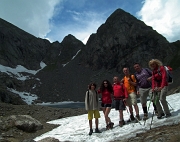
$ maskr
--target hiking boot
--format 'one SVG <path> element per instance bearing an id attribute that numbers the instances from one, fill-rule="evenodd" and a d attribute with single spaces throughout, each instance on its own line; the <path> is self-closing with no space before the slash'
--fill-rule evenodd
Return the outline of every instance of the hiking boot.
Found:
<path id="1" fill-rule="evenodd" d="M 129 122 L 136 120 L 135 119 L 133 115 L 132 113 L 130 116 L 130 117 L 131 118 L 126 121 Z"/>
<path id="2" fill-rule="evenodd" d="M 119 125 L 121 128 L 124 124 L 125 126 L 125 121 L 123 120 L 121 121 L 119 121 Z"/>
<path id="3" fill-rule="evenodd" d="M 136 120 L 137 118 L 140 122 L 141 119 L 139 115 L 140 114 L 136 115 Z"/>
<path id="4" fill-rule="evenodd" d="M 170 117 L 171 115 L 171 113 L 167 114 L 166 113 L 166 118 Z"/>
<path id="5" fill-rule="evenodd" d="M 110 129 L 112 129 L 114 124 L 112 121 L 109 125 Z"/>
<path id="6" fill-rule="evenodd" d="M 95 130 L 95 133 L 101 133 L 97 127 Z"/>
<path id="7" fill-rule="evenodd" d="M 125 121 L 123 119 L 123 125 L 125 125 Z"/>
<path id="8" fill-rule="evenodd" d="M 155 111 L 155 115 L 158 116 L 158 111 L 157 110 L 153 110 Z"/>
<path id="9" fill-rule="evenodd" d="M 127 121 L 128 123 L 131 122 L 131 119 L 128 119 Z"/>
<path id="10" fill-rule="evenodd" d="M 161 119 L 162 117 L 162 115 L 158 115 L 157 118 L 157 119 Z"/>
<path id="11" fill-rule="evenodd" d="M 110 129 L 110 125 L 109 123 L 106 127 L 106 130 L 109 130 Z"/>
<path id="12" fill-rule="evenodd" d="M 123 125 L 123 121 L 119 121 L 119 126 L 122 127 Z"/>
<path id="13" fill-rule="evenodd" d="M 130 116 L 131 121 L 134 121 L 135 119 L 132 113 Z"/>
<path id="14" fill-rule="evenodd" d="M 148 119 L 148 114 L 145 113 L 143 119 L 144 121 Z"/>
<path id="15" fill-rule="evenodd" d="M 93 129 L 90 129 L 89 135 L 92 135 L 93 131 Z"/>
<path id="16" fill-rule="evenodd" d="M 160 119 L 164 116 L 166 115 L 163 113 L 159 114 L 158 114 L 157 118 Z"/>

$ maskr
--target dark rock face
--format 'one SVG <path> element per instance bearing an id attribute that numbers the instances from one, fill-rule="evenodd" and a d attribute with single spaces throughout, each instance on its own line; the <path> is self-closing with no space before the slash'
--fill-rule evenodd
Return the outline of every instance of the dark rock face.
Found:
<path id="1" fill-rule="evenodd" d="M 0 64 L 5 66 L 14 67 L 21 65 L 27 68 L 27 69 L 36 70 L 40 69 L 40 62 L 43 61 L 47 66 L 36 74 L 35 75 L 31 74 L 23 73 L 28 75 L 29 79 L 23 81 L 3 73 L 0 74 L 0 101 L 16 104 L 23 104 L 15 93 L 9 91 L 10 88 L 22 92 L 29 92 L 38 96 L 38 100 L 35 102 L 45 102 L 74 101 L 84 101 L 84 96 L 87 89 L 87 85 L 91 82 L 95 82 L 99 86 L 104 79 L 107 79 L 112 82 L 113 76 L 117 76 L 122 77 L 122 68 L 126 66 L 130 67 L 132 73 L 134 72 L 133 67 L 133 62 L 139 62 L 144 67 L 148 67 L 148 61 L 153 58 L 159 58 L 164 64 L 173 65 L 173 68 L 178 68 L 180 64 L 176 64 L 179 60 L 180 45 L 178 41 L 174 43 L 169 43 L 164 37 L 148 26 L 128 13 L 118 8 L 114 13 L 112 13 L 105 23 L 98 28 L 97 33 L 91 35 L 85 46 L 81 41 L 80 41 L 70 34 L 65 37 L 61 43 L 57 42 L 50 43 L 48 40 L 37 38 L 1 19 L 0 20 Z M 175 83 L 174 87 L 178 87 L 178 83 Z"/>
<path id="2" fill-rule="evenodd" d="M 173 69 L 175 69 L 179 68 L 180 58 L 180 40 L 177 41 L 172 43 L 171 44 L 171 45 L 176 47 L 177 49 L 177 50 L 174 54 L 174 56 L 172 60 L 170 61 L 170 65 L 171 65 Z"/>
<path id="3" fill-rule="evenodd" d="M 84 50 L 85 54 L 83 58 L 84 63 L 89 65 L 92 69 L 100 69 L 103 67 L 107 69 L 111 69 L 116 68 L 117 72 L 122 72 L 122 67 L 127 66 L 132 67 L 134 62 L 139 62 L 144 66 L 148 66 L 148 61 L 153 58 L 158 58 L 164 62 L 164 63 L 168 63 L 171 59 L 174 54 L 175 48 L 170 46 L 169 42 L 165 38 L 150 27 L 146 25 L 141 21 L 137 19 L 128 13 L 118 8 L 106 21 L 103 25 L 101 25 L 97 31 L 97 34 L 92 34 L 90 37 Z"/>
<path id="4" fill-rule="evenodd" d="M 70 35 L 69 35 L 67 36 L 63 39 L 63 40 L 61 44 L 63 47 L 61 51 L 60 58 L 60 62 L 63 62 L 61 63 L 65 64 L 70 61 L 68 60 L 70 59 L 77 54 L 77 52 L 81 50 L 84 46 L 84 44 L 76 39 L 74 36 Z"/>
<path id="5" fill-rule="evenodd" d="M 18 95 L 11 92 L 7 90 L 7 87 L 21 92 L 30 92 L 36 94 L 38 94 L 39 98 L 44 98 L 43 102 L 48 98 L 50 98 L 46 101 L 53 101 L 57 100 L 59 101 L 68 99 L 66 97 L 62 99 L 59 96 L 58 90 L 63 91 L 63 90 L 54 84 L 60 85 L 64 84 L 64 80 L 62 84 L 62 81 L 61 76 L 57 76 L 57 75 L 63 67 L 63 64 L 68 64 L 69 60 L 70 62 L 80 49 L 84 47 L 84 44 L 71 35 L 66 36 L 62 42 L 63 43 L 55 42 L 51 43 L 47 40 L 37 38 L 29 34 L 15 26 L 7 22 L 0 18 L 0 64 L 6 66 L 14 68 L 18 65 L 21 65 L 31 70 L 36 70 L 40 69 L 40 62 L 43 61 L 47 65 L 42 72 L 37 75 L 27 74 L 30 78 L 24 81 L 19 80 L 14 77 L 11 77 L 5 73 L 1 73 L 0 76 L 1 80 L 0 81 L 0 101 L 16 104 L 25 104 Z M 50 94 L 57 94 L 57 97 L 54 97 L 54 95 L 48 95 Z M 18 96 L 22 102 L 17 101 Z M 36 89 L 31 88 L 36 85 Z M 42 82 L 38 79 L 41 79 L 45 82 Z M 57 78 L 57 82 L 53 81 Z M 54 87 L 58 87 L 57 89 Z M 46 92 L 43 91 L 46 90 Z"/>
<path id="6" fill-rule="evenodd" d="M 18 81 L 18 80 L 14 78 L 10 78 L 7 74 L 3 73 L 0 72 L 0 102 L 4 102 L 9 103 L 16 105 L 24 105 L 26 104 L 21 98 L 19 95 L 15 95 L 15 94 L 7 90 L 7 88 L 14 88 L 14 89 L 21 86 L 21 81 Z"/>
<path id="7" fill-rule="evenodd" d="M 51 45 L 49 41 L 47 40 L 43 40 L 35 37 L 16 27 L 13 25 L 1 19 L 0 20 L 0 52 L 0 64 L 11 67 L 16 67 L 16 65 L 21 65 L 29 69 L 38 69 L 40 68 L 39 64 L 43 59 L 45 56 L 47 52 L 47 50 L 50 46 Z"/>

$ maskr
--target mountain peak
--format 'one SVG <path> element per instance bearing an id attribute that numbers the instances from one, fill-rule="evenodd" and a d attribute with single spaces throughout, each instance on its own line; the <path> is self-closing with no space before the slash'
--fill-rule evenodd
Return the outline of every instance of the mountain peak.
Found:
<path id="1" fill-rule="evenodd" d="M 77 40 L 76 37 L 71 34 L 67 34 L 69 35 L 65 36 L 62 42 L 68 40 Z"/>
<path id="2" fill-rule="evenodd" d="M 122 22 L 129 22 L 130 19 L 133 20 L 137 19 L 134 17 L 134 16 L 127 12 L 121 9 L 119 9 L 115 10 L 107 19 L 106 22 L 110 22 L 117 21 L 117 19 L 121 21 Z"/>
<path id="3" fill-rule="evenodd" d="M 144 22 L 139 20 L 130 14 L 126 12 L 121 9 L 118 9 L 112 13 L 108 18 L 105 23 L 101 25 L 98 29 L 96 34 L 91 35 L 86 45 L 86 54 L 84 62 L 85 62 L 94 69 L 99 69 L 103 68 L 110 69 L 116 68 L 117 72 L 121 72 L 123 66 L 128 66 L 132 68 L 134 61 L 139 62 L 146 67 L 149 60 L 157 57 L 164 62 L 166 62 L 172 58 L 173 50 L 170 46 L 168 41 L 161 35 L 154 30 L 149 26 L 147 26 Z"/>

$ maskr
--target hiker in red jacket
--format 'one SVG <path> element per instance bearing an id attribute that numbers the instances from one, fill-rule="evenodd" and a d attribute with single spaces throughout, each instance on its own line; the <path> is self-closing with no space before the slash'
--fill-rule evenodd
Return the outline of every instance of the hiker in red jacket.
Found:
<path id="1" fill-rule="evenodd" d="M 153 70 L 152 77 L 152 90 L 155 95 L 155 96 L 154 100 L 157 107 L 158 113 L 157 119 L 161 119 L 166 113 L 166 117 L 172 116 L 171 115 L 166 99 L 166 96 L 168 91 L 168 87 L 167 74 L 166 70 L 163 65 L 162 62 L 157 59 L 153 59 L 149 61 L 149 67 Z M 162 107 L 163 105 L 164 112 L 163 113 Z M 160 105 L 162 104 L 162 106 Z M 160 103 L 161 101 L 161 104 Z M 164 113 L 165 111 L 165 114 Z"/>
<path id="2" fill-rule="evenodd" d="M 109 115 L 110 112 L 112 107 L 112 100 L 113 90 L 112 85 L 108 80 L 104 80 L 101 84 L 101 86 L 99 90 L 98 91 L 99 95 L 101 92 L 102 97 L 101 101 L 102 100 L 101 106 L 104 114 L 104 115 L 106 123 L 106 130 L 112 129 L 114 124 L 115 123 L 111 122 L 111 120 L 108 115 Z"/>
<path id="3" fill-rule="evenodd" d="M 114 84 L 113 85 L 113 94 L 115 102 L 115 109 L 118 110 L 119 110 L 119 119 L 120 117 L 119 126 L 122 127 L 125 123 L 125 122 L 123 118 L 123 110 L 127 109 L 126 108 L 124 101 L 126 101 L 128 98 L 128 93 L 124 85 L 121 83 L 120 82 L 118 77 L 114 77 L 113 80 Z"/>

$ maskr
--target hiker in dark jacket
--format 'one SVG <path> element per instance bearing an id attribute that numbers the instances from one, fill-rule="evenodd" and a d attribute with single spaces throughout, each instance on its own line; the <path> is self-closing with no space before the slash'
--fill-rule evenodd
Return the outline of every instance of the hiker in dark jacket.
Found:
<path id="1" fill-rule="evenodd" d="M 137 94 L 141 95 L 140 96 L 140 99 L 142 106 L 144 114 L 143 120 L 147 120 L 148 118 L 147 101 L 147 99 L 148 95 L 151 99 L 152 97 L 151 81 L 152 75 L 152 71 L 150 69 L 146 68 L 141 68 L 140 64 L 139 63 L 135 63 L 134 66 L 134 68 L 136 72 L 135 73 L 136 81 L 137 85 L 136 83 Z M 155 105 L 153 102 L 154 109 L 157 114 L 157 110 Z"/>
<path id="2" fill-rule="evenodd" d="M 166 100 L 166 96 L 168 91 L 168 87 L 167 74 L 166 70 L 163 65 L 162 62 L 157 59 L 153 59 L 149 61 L 149 67 L 153 70 L 152 79 L 152 91 L 153 91 L 155 95 L 156 93 L 154 100 L 156 104 L 158 112 L 158 114 L 157 118 L 160 119 L 165 115 L 166 113 L 166 117 L 172 116 L 171 115 L 170 111 L 168 105 L 168 104 Z M 163 113 L 162 107 L 163 105 L 164 112 Z M 162 106 L 160 105 L 162 104 Z M 161 101 L 161 104 L 160 103 Z M 164 113 L 165 111 L 165 114 Z"/>
<path id="3" fill-rule="evenodd" d="M 94 89 L 96 89 L 96 85 L 95 83 L 91 83 L 89 86 L 89 90 L 86 92 L 85 101 L 85 108 L 88 112 L 88 117 L 90 130 L 89 135 L 92 135 L 93 131 L 92 126 L 92 120 L 94 116 L 95 120 L 95 124 L 96 126 L 95 133 L 100 133 L 99 128 L 98 130 L 98 125 L 99 121 L 98 118 L 100 118 L 99 107 L 99 98 L 96 90 Z"/>

